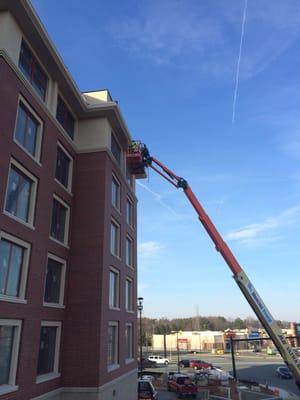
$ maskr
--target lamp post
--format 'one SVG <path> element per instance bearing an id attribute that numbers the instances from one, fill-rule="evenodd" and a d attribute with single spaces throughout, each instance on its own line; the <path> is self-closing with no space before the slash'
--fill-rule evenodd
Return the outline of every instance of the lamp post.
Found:
<path id="1" fill-rule="evenodd" d="M 139 312 L 140 326 L 140 378 L 142 378 L 143 367 L 142 362 L 142 319 L 143 301 L 143 297 L 139 297 L 138 300 L 138 304 L 137 308 Z"/>
<path id="2" fill-rule="evenodd" d="M 177 330 L 177 361 L 178 369 L 178 373 L 180 373 L 180 365 L 179 350 L 178 335 L 179 332 Z"/>

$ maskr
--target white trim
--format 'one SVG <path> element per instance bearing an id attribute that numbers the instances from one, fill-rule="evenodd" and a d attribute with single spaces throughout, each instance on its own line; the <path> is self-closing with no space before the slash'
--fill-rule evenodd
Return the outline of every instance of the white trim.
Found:
<path id="1" fill-rule="evenodd" d="M 68 157 L 70 161 L 68 171 L 68 180 L 67 187 L 65 186 L 55 177 L 55 181 L 70 194 L 72 195 L 73 174 L 73 168 L 74 160 L 73 158 L 63 145 L 62 145 L 60 141 L 57 142 L 57 147 L 59 147 L 65 154 Z M 56 156 L 55 171 L 55 175 L 56 175 L 57 158 Z"/>
<path id="2" fill-rule="evenodd" d="M 130 313 L 134 312 L 133 299 L 133 279 L 127 276 L 126 275 L 125 284 L 125 308 L 126 312 L 130 312 Z M 130 308 L 127 307 L 127 303 L 129 303 L 129 301 L 127 301 L 127 281 L 131 283 L 131 304 L 128 305 L 132 307 Z"/>
<path id="3" fill-rule="evenodd" d="M 45 295 L 46 283 L 48 268 L 48 260 L 51 259 L 61 264 L 61 276 L 60 287 L 59 302 L 57 303 L 52 303 L 43 301 L 43 306 L 49 307 L 60 308 L 65 308 L 64 301 L 65 286 L 66 272 L 66 260 L 59 257 L 51 253 L 48 253 L 47 258 L 46 270 L 44 286 L 44 299 Z"/>
<path id="4" fill-rule="evenodd" d="M 36 384 L 41 383 L 50 380 L 55 379 L 60 376 L 59 369 L 60 347 L 62 322 L 58 321 L 42 321 L 41 324 L 41 328 L 44 327 L 57 327 L 56 336 L 55 346 L 54 363 L 53 371 L 50 372 L 45 374 L 37 375 L 36 380 Z"/>
<path id="5" fill-rule="evenodd" d="M 33 175 L 18 162 L 13 158 L 11 158 L 9 168 L 7 180 L 6 185 L 6 189 L 3 213 L 8 216 L 16 220 L 33 229 L 34 229 L 34 219 L 36 200 L 38 179 Z M 11 169 L 12 171 L 12 166 L 14 167 L 27 177 L 31 181 L 31 185 L 29 198 L 28 217 L 27 222 L 6 210 L 6 206 L 9 180 Z"/>
<path id="6" fill-rule="evenodd" d="M 14 132 L 13 139 L 16 144 L 33 160 L 40 166 L 41 166 L 40 160 L 41 158 L 41 149 L 43 132 L 44 128 L 44 124 L 42 120 L 27 101 L 20 93 L 18 97 L 17 107 L 17 111 L 16 115 Z M 38 127 L 36 139 L 36 145 L 35 154 L 33 155 L 19 142 L 18 141 L 16 137 L 16 131 L 19 112 L 20 104 L 21 102 L 25 108 L 30 112 L 37 121 L 39 125 Z"/>
<path id="7" fill-rule="evenodd" d="M 111 254 L 119 259 L 121 259 L 121 228 L 120 224 L 116 221 L 116 219 L 112 217 L 111 219 L 110 230 L 110 250 Z M 112 248 L 111 233 L 112 225 L 115 225 L 117 228 L 117 253 L 114 253 Z"/>
<path id="8" fill-rule="evenodd" d="M 134 333 L 133 323 L 131 322 L 127 322 L 125 325 L 125 340 L 126 338 L 126 331 L 128 327 L 132 328 L 130 330 L 131 334 L 129 339 L 130 341 L 130 348 L 131 352 L 130 357 L 126 358 L 125 356 L 125 363 L 128 364 L 134 361 L 134 345 L 133 347 L 134 342 L 133 331 Z M 125 341 L 125 352 L 127 352 L 127 344 Z"/>
<path id="9" fill-rule="evenodd" d="M 8 385 L 4 384 L 6 385 L 1 385 L 0 388 L 0 396 L 6 394 L 11 393 L 18 390 L 19 388 L 19 386 L 15 385 Z"/>
<path id="10" fill-rule="evenodd" d="M 0 295 L 0 301 L 3 301 L 26 304 L 27 302 L 25 299 L 27 279 L 28 273 L 29 263 L 31 248 L 31 244 L 20 239 L 5 232 L 0 231 L 0 242 L 2 238 L 3 239 L 23 248 L 23 260 L 21 268 L 20 279 L 19 291 L 18 296 L 14 297 L 15 296 L 7 296 L 3 294 Z"/>
<path id="11" fill-rule="evenodd" d="M 114 173 L 112 173 L 111 186 L 111 196 L 113 200 L 112 193 L 114 181 L 116 182 L 118 190 L 117 191 L 117 205 L 113 204 L 113 201 L 111 201 L 111 203 L 115 210 L 117 210 L 120 215 L 121 213 L 121 184 L 119 180 Z"/>
<path id="12" fill-rule="evenodd" d="M 58 196 L 55 194 L 53 194 L 53 199 L 54 199 L 59 202 L 62 206 L 66 208 L 65 231 L 64 229 L 64 240 L 65 241 L 61 242 L 57 239 L 51 236 L 51 231 L 53 212 L 53 207 L 54 201 L 52 204 L 52 209 L 50 225 L 50 233 L 49 238 L 62 245 L 68 246 L 69 233 L 70 217 L 70 206 L 63 200 Z"/>
<path id="13" fill-rule="evenodd" d="M 119 360 L 119 322 L 117 321 L 109 321 L 108 324 L 108 329 L 107 333 L 109 331 L 109 327 L 115 327 L 117 328 L 116 331 L 115 343 L 113 344 L 115 348 L 115 359 L 113 364 L 108 364 L 108 359 L 107 362 L 107 371 L 110 372 L 120 367 Z M 108 340 L 107 339 L 107 343 L 108 345 Z M 108 350 L 108 346 L 107 345 L 107 348 Z"/>
<path id="14" fill-rule="evenodd" d="M 120 271 L 116 268 L 112 266 L 110 266 L 109 271 L 109 300 L 109 309 L 113 310 L 117 310 L 120 311 Z M 110 289 L 110 274 L 111 272 L 117 275 L 117 297 L 116 302 L 117 306 L 116 307 L 111 305 L 110 302 L 110 294 L 111 296 Z"/>
<path id="15" fill-rule="evenodd" d="M 11 361 L 9 379 L 8 384 L 3 386 L 7 387 L 5 392 L 0 391 L 0 394 L 8 393 L 13 391 L 18 390 L 18 386 L 16 386 L 16 376 L 18 364 L 18 360 L 20 340 L 21 335 L 22 321 L 20 320 L 0 319 L 0 326 L 12 326 L 16 328 L 14 331 L 14 335 L 12 348 Z M 0 389 L 3 389 L 1 384 Z"/>
<path id="16" fill-rule="evenodd" d="M 130 235 L 128 234 L 126 234 L 125 247 L 125 262 L 128 267 L 134 268 L 134 241 Z M 130 242 L 130 253 L 127 253 L 127 242 Z M 127 254 L 129 259 L 128 261 L 130 262 L 127 262 Z"/>

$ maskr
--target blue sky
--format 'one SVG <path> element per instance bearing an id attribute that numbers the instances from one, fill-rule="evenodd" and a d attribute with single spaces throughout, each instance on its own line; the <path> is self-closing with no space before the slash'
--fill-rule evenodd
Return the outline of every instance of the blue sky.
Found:
<path id="1" fill-rule="evenodd" d="M 300 132 L 299 128 L 300 74 L 300 4 L 298 0 L 253 0 L 248 2 L 241 55 L 235 117 L 233 122 L 233 103 L 245 0 L 135 0 L 121 1 L 73 0 L 70 8 L 70 0 L 32 0 L 33 4 L 81 91 L 108 88 L 114 99 L 118 101 L 133 137 L 145 142 L 153 155 L 187 180 L 233 251 L 275 318 L 300 321 Z M 156 318 L 195 315 L 198 304 L 200 315 L 223 315 L 227 317 L 244 317 L 254 315 L 231 277 L 231 272 L 212 245 L 183 194 L 150 172 L 149 178 L 138 183 L 139 294 L 144 297 L 145 315 Z"/>

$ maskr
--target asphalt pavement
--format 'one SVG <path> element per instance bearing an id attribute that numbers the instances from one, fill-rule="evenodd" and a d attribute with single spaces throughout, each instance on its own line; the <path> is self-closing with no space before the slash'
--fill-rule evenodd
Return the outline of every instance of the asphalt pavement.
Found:
<path id="1" fill-rule="evenodd" d="M 284 365 L 281 356 L 267 356 L 264 354 L 258 354 L 249 352 L 245 352 L 236 356 L 236 365 L 237 379 L 240 380 L 253 381 L 260 383 L 278 387 L 294 393 L 300 397 L 300 391 L 295 384 L 293 379 L 287 380 L 279 378 L 276 373 L 277 366 Z M 219 355 L 206 354 L 181 354 L 179 359 L 200 359 L 208 362 L 232 374 L 233 374 L 232 367 L 231 354 Z M 176 355 L 168 366 L 157 367 L 151 371 L 160 372 L 178 371 Z M 175 398 L 173 393 L 163 392 L 159 394 L 161 400 L 167 400 Z M 180 368 L 180 372 L 191 372 L 194 370 L 187 368 Z"/>

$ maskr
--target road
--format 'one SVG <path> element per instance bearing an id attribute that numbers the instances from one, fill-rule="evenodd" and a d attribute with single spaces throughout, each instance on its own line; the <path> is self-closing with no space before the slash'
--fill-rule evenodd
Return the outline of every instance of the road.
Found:
<path id="1" fill-rule="evenodd" d="M 270 386 L 275 386 L 292 392 L 300 396 L 300 391 L 295 384 L 293 380 L 283 380 L 277 377 L 276 372 L 277 367 L 284 364 L 280 356 L 267 356 L 262 354 L 248 353 L 246 352 L 236 357 L 236 364 L 237 378 L 240 380 L 244 379 L 245 380 L 254 381 L 265 384 L 266 382 Z M 220 356 L 209 354 L 205 354 L 195 355 L 187 354 L 185 355 L 180 355 L 180 359 L 194 359 L 199 358 L 211 363 L 232 374 L 231 354 L 227 354 Z M 177 357 L 173 358 L 174 363 L 173 363 L 166 367 L 165 366 L 157 368 L 152 371 L 159 371 L 164 372 L 177 371 Z M 170 399 L 174 398 L 166 393 L 160 395 L 160 399 Z M 183 368 L 180 372 L 192 372 L 191 369 Z"/>

